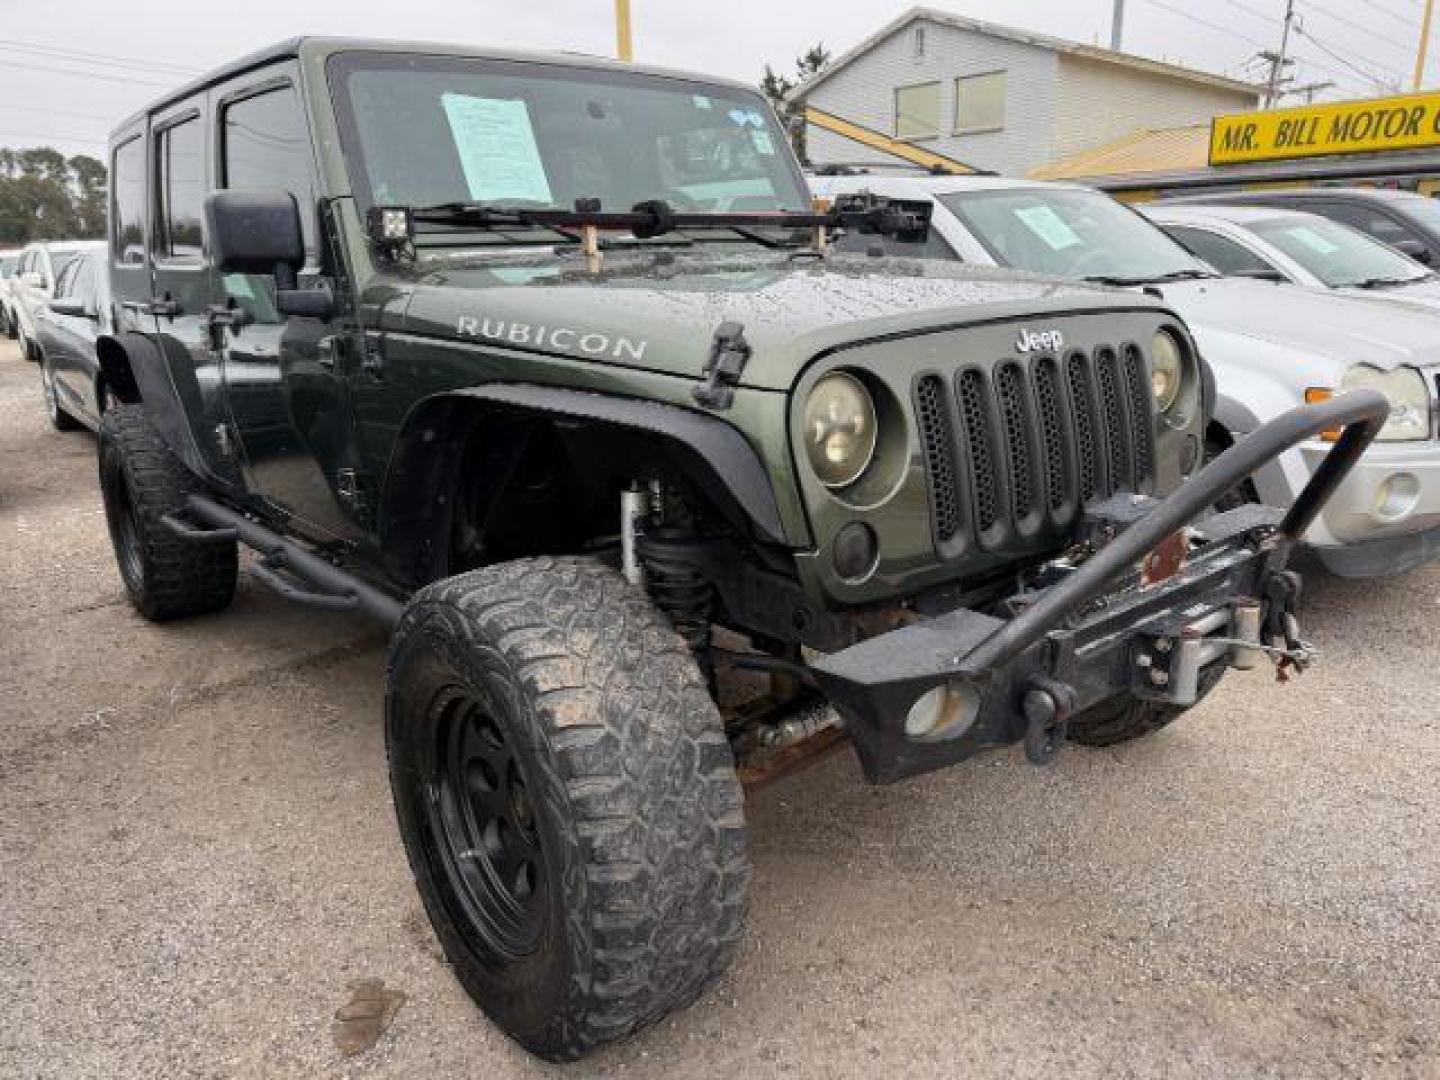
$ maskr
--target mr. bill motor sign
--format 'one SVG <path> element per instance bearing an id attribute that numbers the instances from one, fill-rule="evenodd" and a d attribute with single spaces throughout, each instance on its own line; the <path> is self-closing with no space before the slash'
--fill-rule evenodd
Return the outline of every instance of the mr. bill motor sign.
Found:
<path id="1" fill-rule="evenodd" d="M 1220 165 L 1440 146 L 1440 94 L 1428 93 L 1217 116 L 1212 122 L 1209 164 Z"/>

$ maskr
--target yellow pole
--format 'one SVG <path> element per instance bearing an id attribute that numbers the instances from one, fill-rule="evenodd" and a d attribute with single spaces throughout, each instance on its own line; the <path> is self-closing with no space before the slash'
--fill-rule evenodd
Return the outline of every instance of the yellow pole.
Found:
<path id="1" fill-rule="evenodd" d="M 622 61 L 630 63 L 633 59 L 633 53 L 630 12 L 630 0 L 615 0 L 617 43 L 617 56 Z"/>
<path id="2" fill-rule="evenodd" d="M 1415 66 L 1412 89 L 1416 91 L 1420 89 L 1425 69 L 1434 9 L 1434 0 L 1425 0 Z"/>

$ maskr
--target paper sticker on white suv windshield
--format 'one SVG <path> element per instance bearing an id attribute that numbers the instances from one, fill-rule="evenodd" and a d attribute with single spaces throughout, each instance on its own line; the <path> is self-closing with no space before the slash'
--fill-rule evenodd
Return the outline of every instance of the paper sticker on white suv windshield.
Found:
<path id="1" fill-rule="evenodd" d="M 553 202 L 550 186 L 538 148 L 526 102 L 522 100 L 482 98 L 447 92 L 440 96 L 460 160 L 471 198 L 480 201 L 530 201 L 546 204 Z"/>
<path id="2" fill-rule="evenodd" d="M 1328 256 L 1339 250 L 1339 246 L 1333 243 L 1308 226 L 1297 226 L 1285 230 L 1294 239 L 1322 256 Z"/>
<path id="3" fill-rule="evenodd" d="M 1081 239 L 1065 221 L 1049 206 L 1040 205 L 1016 209 L 1015 214 L 1029 229 L 1056 252 L 1082 243 Z"/>

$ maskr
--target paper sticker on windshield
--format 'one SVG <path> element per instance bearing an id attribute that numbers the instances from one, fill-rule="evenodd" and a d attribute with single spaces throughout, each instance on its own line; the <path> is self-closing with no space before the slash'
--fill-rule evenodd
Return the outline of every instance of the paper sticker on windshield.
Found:
<path id="1" fill-rule="evenodd" d="M 712 104 L 710 99 L 703 95 L 692 95 L 692 103 L 698 109 L 708 110 L 712 108 Z"/>
<path id="2" fill-rule="evenodd" d="M 757 152 L 764 156 L 774 156 L 775 150 L 773 141 L 769 133 L 763 130 L 752 130 L 751 135 L 752 142 Z"/>
<path id="3" fill-rule="evenodd" d="M 1308 226 L 1297 226 L 1286 230 L 1291 237 L 1322 256 L 1328 256 L 1340 250 L 1339 246 L 1333 243 Z"/>
<path id="4" fill-rule="evenodd" d="M 528 201 L 549 204 L 554 200 L 535 137 L 526 102 L 522 100 L 482 98 L 448 92 L 441 95 L 441 102 L 447 117 L 471 198 L 480 201 Z"/>
<path id="5" fill-rule="evenodd" d="M 730 121 L 741 128 L 752 127 L 758 129 L 763 129 L 765 125 L 764 116 L 758 110 L 738 108 L 731 108 L 727 114 Z"/>
<path id="6" fill-rule="evenodd" d="M 1081 239 L 1065 221 L 1049 206 L 1040 205 L 1032 207 L 1016 209 L 1015 213 L 1029 229 L 1056 252 L 1082 243 Z"/>

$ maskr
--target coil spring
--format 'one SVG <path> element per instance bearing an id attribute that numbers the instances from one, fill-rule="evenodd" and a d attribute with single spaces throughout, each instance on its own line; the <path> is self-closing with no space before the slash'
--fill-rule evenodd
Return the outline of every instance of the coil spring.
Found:
<path id="1" fill-rule="evenodd" d="M 668 557 L 653 548 L 641 551 L 647 588 L 654 602 L 669 618 L 673 626 L 705 668 L 708 659 L 713 593 L 711 584 L 690 561 Z M 658 539 L 669 538 L 669 530 L 657 530 L 653 535 Z"/>

